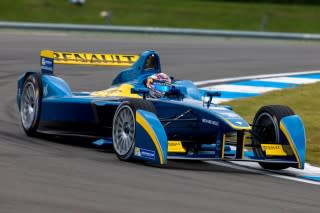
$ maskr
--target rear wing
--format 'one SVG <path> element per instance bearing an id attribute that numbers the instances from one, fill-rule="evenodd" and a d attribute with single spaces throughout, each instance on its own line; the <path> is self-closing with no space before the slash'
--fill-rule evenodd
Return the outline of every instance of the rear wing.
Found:
<path id="1" fill-rule="evenodd" d="M 62 52 L 55 52 L 51 50 L 42 50 L 40 53 L 40 57 L 41 73 L 53 73 L 54 64 L 82 65 L 105 66 L 131 66 L 139 59 L 139 55 L 113 54 L 86 53 Z"/>

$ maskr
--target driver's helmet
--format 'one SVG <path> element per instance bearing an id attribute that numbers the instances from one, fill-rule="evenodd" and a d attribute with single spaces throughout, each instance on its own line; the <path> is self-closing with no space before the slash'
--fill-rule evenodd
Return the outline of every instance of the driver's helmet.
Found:
<path id="1" fill-rule="evenodd" d="M 149 90 L 149 93 L 150 97 L 156 98 L 160 98 L 164 96 L 165 94 L 171 90 L 172 86 L 172 81 L 170 77 L 167 74 L 163 73 L 157 73 L 148 77 L 147 82 L 146 80 L 146 85 Z"/>

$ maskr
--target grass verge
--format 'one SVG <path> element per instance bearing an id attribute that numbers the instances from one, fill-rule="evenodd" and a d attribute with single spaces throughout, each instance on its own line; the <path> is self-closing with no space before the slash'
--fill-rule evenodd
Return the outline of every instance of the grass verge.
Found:
<path id="1" fill-rule="evenodd" d="M 50 22 L 64 23 L 99 24 L 103 24 L 106 22 L 99 15 L 102 10 L 111 11 L 112 15 L 111 24 L 116 25 L 159 26 L 166 27 L 200 28 L 209 29 L 255 30 L 259 30 L 263 17 L 267 17 L 265 31 L 294 32 L 299 32 L 320 33 L 320 5 L 273 4 L 271 3 L 244 3 L 201 0 L 138 0 L 134 1 L 130 0 L 88 0 L 85 5 L 81 6 L 72 5 L 66 0 L 62 0 L 58 1 L 54 0 L 0 0 L 0 20 L 11 21 Z"/>
<path id="2" fill-rule="evenodd" d="M 255 114 L 261 106 L 265 105 L 280 104 L 287 105 L 293 109 L 295 113 L 301 116 L 304 122 L 305 127 L 306 131 L 307 141 L 307 155 L 306 159 L 308 162 L 320 166 L 320 98 L 320 83 L 315 84 L 306 85 L 299 87 L 290 89 L 286 89 L 279 91 L 267 93 L 263 95 L 254 98 L 242 99 L 229 102 L 228 105 L 232 106 L 234 110 L 249 121 L 252 121 Z"/>

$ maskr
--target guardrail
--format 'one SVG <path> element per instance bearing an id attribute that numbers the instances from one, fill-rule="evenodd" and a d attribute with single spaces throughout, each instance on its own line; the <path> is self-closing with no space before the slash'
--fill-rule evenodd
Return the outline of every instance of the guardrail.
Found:
<path id="1" fill-rule="evenodd" d="M 93 25 L 71 24 L 40 23 L 26 22 L 0 22 L 0 28 L 13 29 L 21 29 L 44 30 L 74 31 L 108 32 L 140 33 L 159 34 L 191 35 L 213 36 L 220 37 L 231 37 L 254 38 L 279 39 L 300 40 L 320 40 L 320 34 L 294 33 L 267 32 L 249 31 L 242 31 L 220 30 L 191 29 L 187 28 L 173 28 L 151 27 L 142 27 L 122 26 L 100 25 Z"/>

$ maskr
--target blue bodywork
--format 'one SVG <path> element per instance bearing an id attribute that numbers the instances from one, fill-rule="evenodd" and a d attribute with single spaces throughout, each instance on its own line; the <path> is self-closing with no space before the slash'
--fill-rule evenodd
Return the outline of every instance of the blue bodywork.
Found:
<path id="1" fill-rule="evenodd" d="M 284 118 L 280 121 L 280 125 L 281 133 L 286 143 L 291 147 L 293 147 L 294 157 L 294 159 L 297 159 L 298 163 L 298 168 L 303 169 L 304 167 L 305 162 L 306 144 L 306 139 L 304 125 L 300 117 L 296 115 L 291 115 L 293 116 L 288 116 Z"/>
<path id="2" fill-rule="evenodd" d="M 157 116 L 153 113 L 147 111 L 141 110 L 137 110 L 137 116 L 141 116 L 140 118 L 146 122 L 142 123 L 137 119 L 136 132 L 135 131 L 136 136 L 135 149 L 133 158 L 138 159 L 145 160 L 149 162 L 162 165 L 167 163 L 168 139 L 165 130 L 162 125 Z M 152 139 L 152 133 L 156 137 Z"/>
<path id="3" fill-rule="evenodd" d="M 282 119 L 283 128 L 287 132 L 281 136 L 294 150 L 294 155 L 284 157 L 257 159 L 249 148 L 244 147 L 246 135 L 251 129 L 250 125 L 229 106 L 222 106 L 211 103 L 212 97 L 220 94 L 200 90 L 189 80 L 178 80 L 173 83 L 174 89 L 171 94 L 159 99 L 147 98 L 156 107 L 157 115 L 143 110 L 137 111 L 150 127 L 148 131 L 137 120 L 136 125 L 136 140 L 133 158 L 159 164 L 166 164 L 168 158 L 181 159 L 241 160 L 287 163 L 298 168 L 303 168 L 305 151 L 305 135 L 296 129 L 304 129 L 301 119 L 297 116 Z M 75 135 L 95 137 L 94 144 L 100 146 L 112 143 L 112 123 L 114 114 L 118 106 L 125 100 L 132 97 L 108 96 L 94 96 L 90 93 L 73 92 L 65 81 L 61 78 L 53 75 L 53 62 L 50 69 L 50 60 L 45 60 L 41 75 L 43 94 L 39 126 L 37 131 L 60 135 Z M 159 55 L 153 51 L 145 51 L 133 66 L 121 72 L 113 80 L 111 88 L 115 88 L 126 83 L 133 86 L 132 90 L 142 97 L 145 90 L 145 80 L 150 75 L 161 72 L 161 68 Z M 18 80 L 17 100 L 19 109 L 24 82 L 27 76 L 37 73 L 30 71 L 22 75 Z M 157 63 L 154 69 L 145 70 L 144 65 L 151 54 L 157 57 Z M 168 152 L 168 145 L 169 141 L 179 141 L 182 146 L 179 151 Z M 153 131 L 156 136 L 158 142 L 158 146 L 149 134 Z M 203 101 L 206 96 L 209 101 Z"/>

